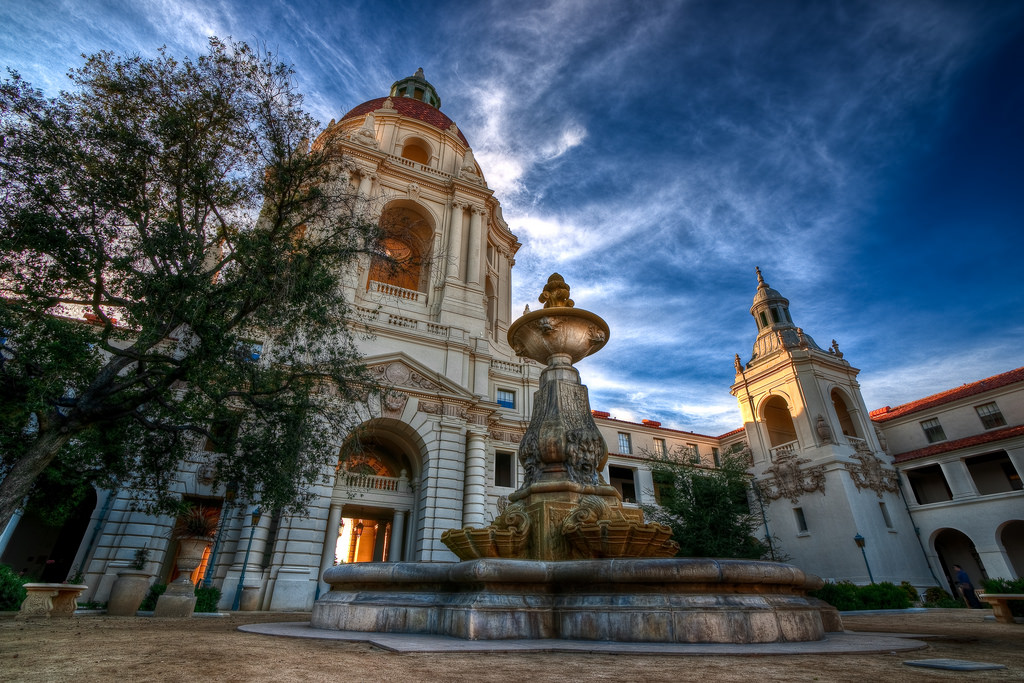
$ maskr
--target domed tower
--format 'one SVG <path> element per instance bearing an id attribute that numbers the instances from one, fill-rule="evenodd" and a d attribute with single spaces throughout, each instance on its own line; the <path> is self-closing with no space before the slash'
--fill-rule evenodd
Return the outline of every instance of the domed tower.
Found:
<path id="1" fill-rule="evenodd" d="M 760 269 L 756 267 L 757 285 L 750 311 L 758 329 L 749 361 L 744 364 L 738 354 L 735 358 L 736 380 L 730 391 L 739 401 L 751 457 L 752 472 L 767 512 L 768 532 L 801 569 L 828 578 L 849 578 L 859 583 L 908 580 L 920 586 L 933 585 L 923 554 L 906 553 L 906 543 L 913 542 L 914 527 L 899 496 L 898 477 L 875 432 L 857 382 L 858 371 L 845 358 L 834 339 L 829 349 L 823 349 L 793 321 L 789 300 L 765 281 Z M 864 541 L 863 555 L 855 539 Z"/>

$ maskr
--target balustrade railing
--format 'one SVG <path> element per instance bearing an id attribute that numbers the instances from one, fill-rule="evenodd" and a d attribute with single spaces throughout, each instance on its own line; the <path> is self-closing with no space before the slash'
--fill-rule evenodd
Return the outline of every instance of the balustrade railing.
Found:
<path id="1" fill-rule="evenodd" d="M 426 303 L 426 297 L 425 293 L 400 287 L 392 284 L 371 280 L 370 279 L 369 284 L 370 291 L 388 296 L 392 296 L 400 299 L 420 303 Z"/>
<path id="2" fill-rule="evenodd" d="M 781 456 L 787 456 L 796 452 L 799 448 L 799 443 L 797 439 L 777 446 L 770 449 L 771 459 L 774 461 Z"/>
<path id="3" fill-rule="evenodd" d="M 342 485 L 350 489 L 403 493 L 410 491 L 407 477 L 391 477 L 342 471 L 339 475 Z"/>

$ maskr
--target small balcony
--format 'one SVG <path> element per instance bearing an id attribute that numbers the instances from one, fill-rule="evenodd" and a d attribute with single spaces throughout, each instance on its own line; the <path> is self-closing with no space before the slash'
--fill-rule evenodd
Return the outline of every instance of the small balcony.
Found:
<path id="1" fill-rule="evenodd" d="M 796 453 L 799 449 L 799 443 L 797 439 L 789 442 L 781 444 L 770 449 L 770 457 L 773 462 L 781 457 L 785 457 Z"/>

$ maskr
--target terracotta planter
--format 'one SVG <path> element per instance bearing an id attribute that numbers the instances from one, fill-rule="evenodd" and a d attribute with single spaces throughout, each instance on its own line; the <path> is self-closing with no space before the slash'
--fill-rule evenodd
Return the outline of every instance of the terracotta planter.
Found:
<path id="1" fill-rule="evenodd" d="M 142 570 L 127 569 L 120 572 L 112 587 L 107 606 L 107 614 L 113 616 L 134 616 L 138 610 L 140 605 L 145 598 L 150 586 L 152 576 L 149 572 Z"/>

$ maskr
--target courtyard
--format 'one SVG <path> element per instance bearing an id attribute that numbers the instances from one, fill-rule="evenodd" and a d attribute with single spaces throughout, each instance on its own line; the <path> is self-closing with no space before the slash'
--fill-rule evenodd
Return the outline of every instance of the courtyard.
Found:
<path id="1" fill-rule="evenodd" d="M 12 613 L 0 618 L 0 681 L 146 681 L 263 681 L 506 681 L 641 680 L 645 681 L 712 680 L 717 681 L 1024 680 L 1024 625 L 992 622 L 989 610 L 949 610 L 844 615 L 846 629 L 858 632 L 914 634 L 927 645 L 922 650 L 834 655 L 760 655 L 754 649 L 746 656 L 669 656 L 544 653 L 457 653 L 399 654 L 356 643 L 273 637 L 237 631 L 239 625 L 273 621 L 292 622 L 309 620 L 308 613 L 234 613 L 221 617 L 194 617 L 188 620 L 80 615 L 68 620 L 15 620 Z M 1003 670 L 964 672 L 911 668 L 905 660 L 952 659 L 1003 664 Z"/>

